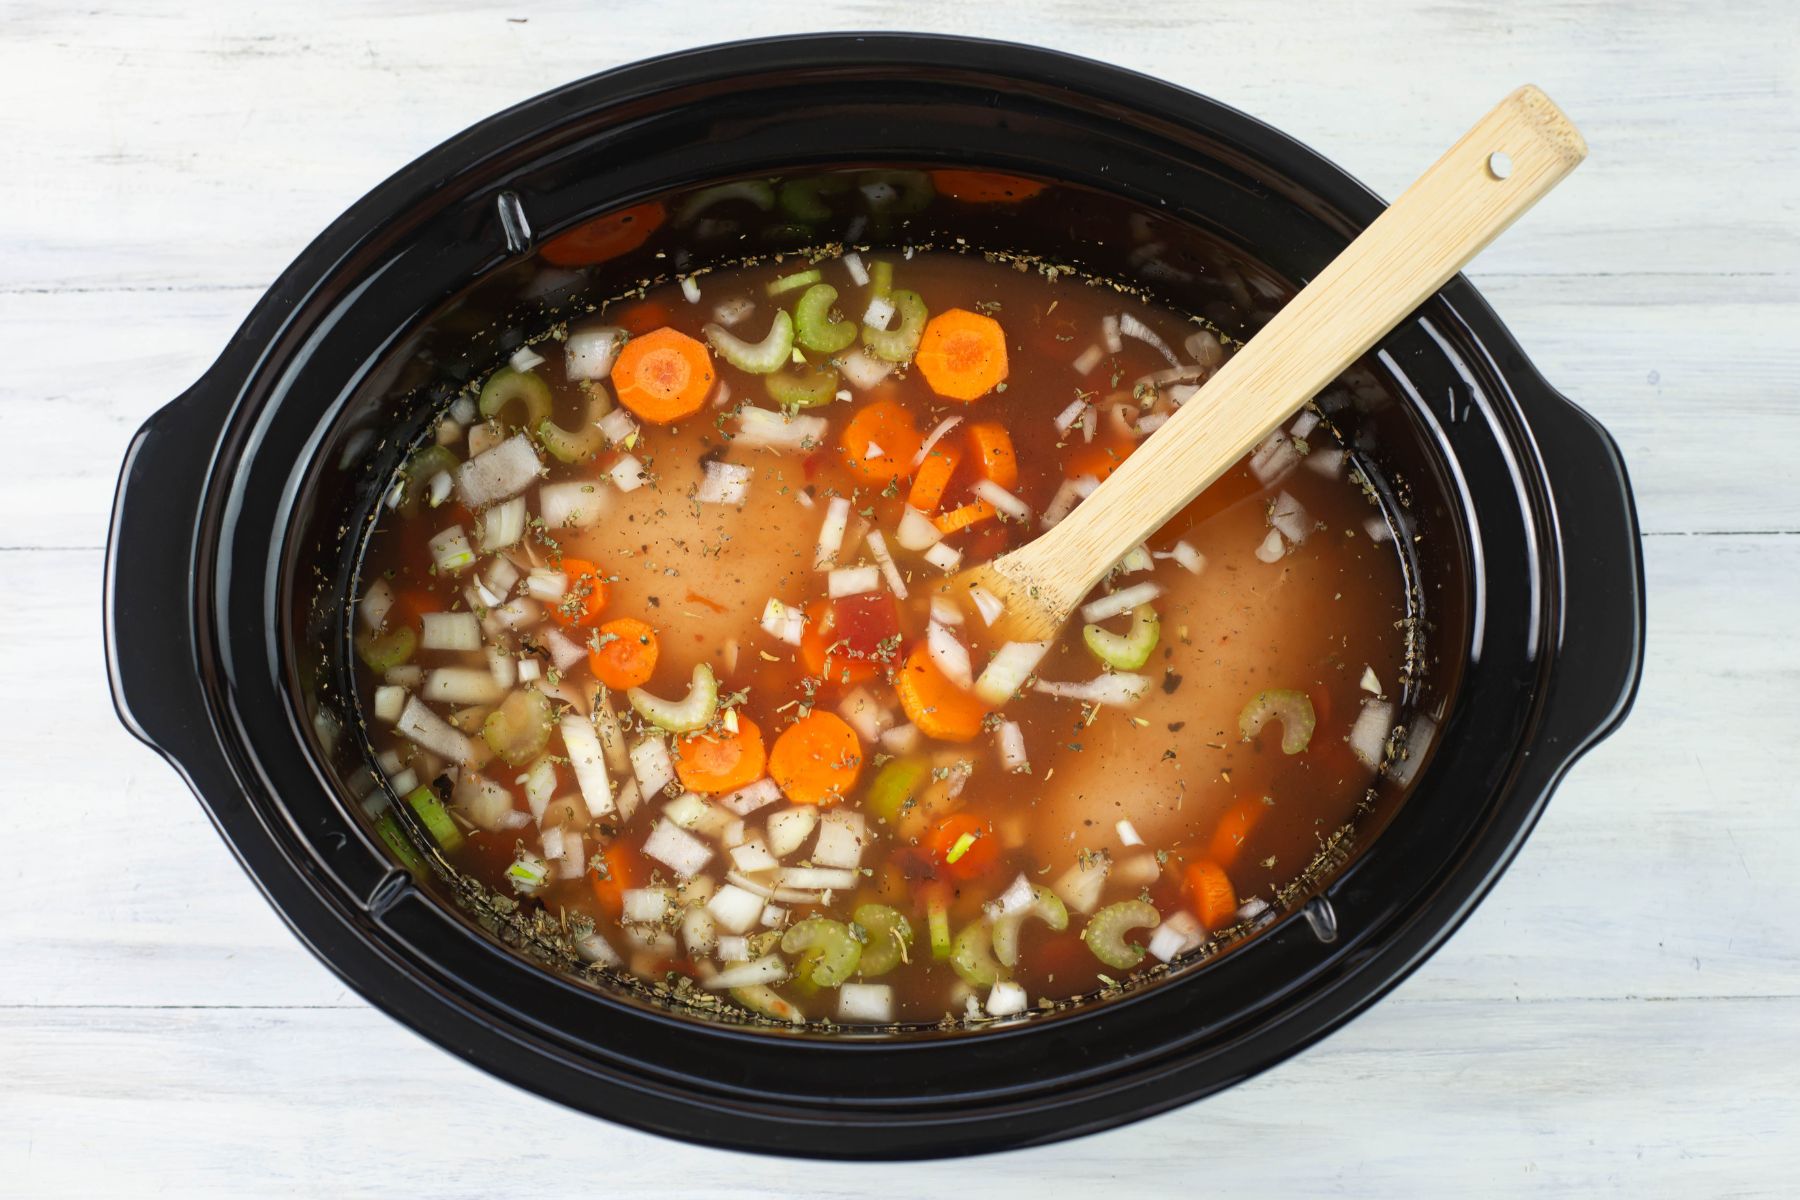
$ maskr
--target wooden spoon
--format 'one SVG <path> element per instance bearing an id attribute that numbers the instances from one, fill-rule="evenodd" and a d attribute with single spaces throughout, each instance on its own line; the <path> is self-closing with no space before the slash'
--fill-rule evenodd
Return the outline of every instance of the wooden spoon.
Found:
<path id="1" fill-rule="evenodd" d="M 1586 144 L 1575 126 L 1544 92 L 1530 85 L 1520 88 L 1487 114 L 1276 315 L 1064 520 L 1030 543 L 951 579 L 950 588 L 984 587 L 1005 605 L 998 632 L 1013 641 L 1043 641 L 1054 637 L 1074 609 L 1127 552 L 1138 546 L 1401 322 L 1586 157 Z"/>

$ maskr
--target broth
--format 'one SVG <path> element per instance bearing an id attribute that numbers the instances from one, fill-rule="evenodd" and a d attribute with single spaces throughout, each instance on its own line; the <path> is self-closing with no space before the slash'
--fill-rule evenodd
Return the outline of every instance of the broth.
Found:
<path id="1" fill-rule="evenodd" d="M 417 822 L 459 872 L 558 920 L 587 959 L 772 1021 L 903 1022 L 1017 1016 L 1211 950 L 1288 898 L 1362 808 L 1385 753 L 1409 661 L 1406 577 L 1379 511 L 1321 414 L 1309 408 L 1183 511 L 1095 593 L 1113 615 L 1072 623 L 1041 656 L 997 644 L 980 609 L 958 605 L 943 586 L 952 572 L 1020 545 L 1073 505 L 1222 362 L 1231 347 L 1199 322 L 1113 288 L 1020 263 L 945 252 L 877 253 L 722 269 L 607 305 L 593 321 L 531 347 L 458 400 L 402 474 L 366 550 L 357 621 L 360 693 L 371 740 L 400 804 L 380 793 L 370 813 L 396 856 L 419 865 L 399 821 Z"/>

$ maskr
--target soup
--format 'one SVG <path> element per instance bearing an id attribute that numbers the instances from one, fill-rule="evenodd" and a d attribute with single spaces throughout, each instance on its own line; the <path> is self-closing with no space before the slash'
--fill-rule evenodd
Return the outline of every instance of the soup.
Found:
<path id="1" fill-rule="evenodd" d="M 1053 644 L 1005 644 L 992 633 L 996 601 L 948 587 L 955 572 L 1014 548 L 1064 517 L 1227 358 L 1232 346 L 1203 322 L 1064 271 L 991 256 L 921 251 L 803 257 L 712 271 L 605 304 L 594 318 L 521 350 L 458 398 L 400 474 L 367 546 L 357 615 L 360 701 L 388 787 L 368 804 L 378 831 L 403 864 L 425 868 L 408 824 L 452 873 L 557 929 L 596 973 L 636 977 L 687 1003 L 751 1020 L 881 1025 L 1016 1018 L 1221 949 L 1315 886 L 1404 735 L 1394 718 L 1413 652 L 1404 570 L 1373 496 L 1319 409 L 1306 409 L 1120 564 Z"/>

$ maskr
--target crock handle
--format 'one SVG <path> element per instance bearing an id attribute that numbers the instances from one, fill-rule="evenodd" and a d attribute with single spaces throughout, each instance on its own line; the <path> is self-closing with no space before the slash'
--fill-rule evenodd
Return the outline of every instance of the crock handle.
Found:
<path id="1" fill-rule="evenodd" d="M 184 748 L 213 740 L 197 669 L 193 586 L 195 535 L 200 505 L 227 402 L 205 378 L 152 416 L 137 430 L 126 453 L 116 491 L 106 552 L 103 607 L 104 638 L 113 703 L 123 723 L 132 734 L 172 759 L 183 757 Z"/>
<path id="2" fill-rule="evenodd" d="M 1543 381 L 1538 381 L 1538 402 L 1532 405 L 1531 422 L 1550 485 L 1561 543 L 1561 603 L 1553 650 L 1560 669 L 1553 671 L 1544 727 L 1546 751 L 1566 765 L 1622 723 L 1635 698 L 1643 662 L 1645 613 L 1643 557 L 1636 512 L 1627 471 L 1615 441 L 1598 422 Z"/>

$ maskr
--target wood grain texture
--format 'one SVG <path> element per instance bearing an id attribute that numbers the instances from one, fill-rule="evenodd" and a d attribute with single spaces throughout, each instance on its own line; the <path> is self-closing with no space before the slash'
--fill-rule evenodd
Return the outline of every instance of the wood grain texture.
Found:
<path id="1" fill-rule="evenodd" d="M 0 760 L 7 764 L 0 862 L 0 1196 L 345 1194 L 762 1196 L 1064 1196 L 1126 1186 L 1143 1194 L 1792 1196 L 1800 1121 L 1800 873 L 1800 643 L 1789 633 L 1800 588 L 1800 490 L 1788 465 L 1800 435 L 1800 9 L 1772 0 L 1725 6 L 1571 0 L 1091 5 L 1082 0 L 694 5 L 489 3 L 133 4 L 0 1 L 0 336 L 7 354 L 0 382 Z M 375 1014 L 306 954 L 247 882 L 172 772 L 120 730 L 109 713 L 98 640 L 100 552 L 115 470 L 132 428 L 202 372 L 273 276 L 339 211 L 407 160 L 488 113 L 579 75 L 695 41 L 815 28 L 904 26 L 1031 40 L 1116 61 L 1210 93 L 1285 129 L 1392 196 L 1442 147 L 1447 113 L 1463 121 L 1523 78 L 1539 83 L 1578 120 L 1594 151 L 1580 172 L 1484 255 L 1472 277 L 1550 379 L 1609 425 L 1631 465 L 1647 535 L 1650 661 L 1631 722 L 1572 772 L 1512 870 L 1444 950 L 1381 1005 L 1318 1048 L 1223 1097 L 1107 1135 L 1001 1159 L 851 1172 L 683 1148 L 573 1115 L 489 1079 Z"/>

